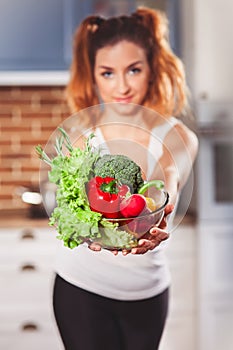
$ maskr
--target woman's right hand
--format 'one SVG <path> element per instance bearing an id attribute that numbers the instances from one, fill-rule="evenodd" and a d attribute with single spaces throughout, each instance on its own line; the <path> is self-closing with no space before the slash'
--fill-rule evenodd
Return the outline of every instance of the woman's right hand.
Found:
<path id="1" fill-rule="evenodd" d="M 138 242 L 138 246 L 133 248 L 130 250 L 122 250 L 122 254 L 124 255 L 128 255 L 129 253 L 134 254 L 145 254 L 147 251 L 152 250 L 158 246 L 161 242 L 169 238 L 169 234 L 166 230 L 167 226 L 167 221 L 168 215 L 174 210 L 174 206 L 173 204 L 169 204 L 165 207 L 163 219 L 158 227 L 156 226 L 152 227 L 150 231 L 143 236 Z"/>

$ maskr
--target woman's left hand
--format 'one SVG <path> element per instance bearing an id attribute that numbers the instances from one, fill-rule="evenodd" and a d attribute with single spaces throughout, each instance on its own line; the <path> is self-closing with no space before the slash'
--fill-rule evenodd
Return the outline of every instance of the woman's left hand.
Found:
<path id="1" fill-rule="evenodd" d="M 160 228 L 156 227 L 154 227 L 140 239 L 138 243 L 138 246 L 131 249 L 131 251 L 126 250 L 122 250 L 122 255 L 127 255 L 128 253 L 135 254 L 143 254 L 150 250 L 152 250 L 158 246 L 161 242 L 169 238 L 169 234 L 164 230 Z"/>
<path id="2" fill-rule="evenodd" d="M 125 255 L 130 254 L 128 253 L 135 254 L 145 254 L 147 251 L 152 250 L 158 246 L 161 242 L 169 238 L 169 233 L 166 232 L 167 224 L 167 217 L 174 209 L 174 205 L 170 204 L 168 205 L 167 205 L 165 209 L 164 216 L 159 226 L 160 227 L 154 227 L 139 240 L 138 245 L 138 246 L 133 248 L 130 250 L 122 250 L 122 254 Z"/>
<path id="3" fill-rule="evenodd" d="M 122 252 L 123 256 L 130 254 L 145 254 L 147 251 L 152 250 L 158 246 L 163 241 L 169 238 L 169 234 L 166 230 L 167 224 L 167 218 L 170 213 L 174 210 L 174 205 L 170 204 L 168 204 L 165 209 L 164 214 L 164 216 L 159 226 L 160 227 L 152 227 L 150 231 L 143 236 L 138 242 L 138 245 L 130 250 L 123 249 Z M 94 251 L 98 251 L 102 250 L 100 245 L 95 243 L 91 243 L 89 246 L 90 249 Z M 119 251 L 115 250 L 110 251 L 115 255 L 117 255 Z"/>
<path id="4" fill-rule="evenodd" d="M 169 234 L 163 229 L 157 227 L 153 227 L 150 231 L 143 236 L 138 242 L 138 245 L 130 250 L 122 249 L 122 253 L 124 256 L 130 254 L 128 253 L 135 254 L 143 254 L 150 250 L 152 250 L 159 245 L 162 241 L 166 240 L 169 236 Z M 94 251 L 98 251 L 102 250 L 100 245 L 95 243 L 91 243 L 89 246 L 90 249 Z M 115 255 L 117 255 L 119 251 L 115 250 L 110 251 Z"/>

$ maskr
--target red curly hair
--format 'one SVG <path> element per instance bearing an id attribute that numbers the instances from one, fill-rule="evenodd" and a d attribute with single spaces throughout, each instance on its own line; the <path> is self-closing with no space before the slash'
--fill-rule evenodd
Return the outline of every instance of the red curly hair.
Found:
<path id="1" fill-rule="evenodd" d="M 181 61 L 171 50 L 168 39 L 168 25 L 166 16 L 159 11 L 146 8 L 138 8 L 136 12 L 129 16 L 112 17 L 108 19 L 104 19 L 98 16 L 89 16 L 79 26 L 74 36 L 73 57 L 70 70 L 71 76 L 66 89 L 67 100 L 72 112 L 72 113 L 100 103 L 95 90 L 95 86 L 93 73 L 94 69 L 96 53 L 98 49 L 116 44 L 123 40 L 129 41 L 138 45 L 145 50 L 151 72 L 151 77 L 147 95 L 144 105 L 157 111 L 165 116 L 175 115 L 176 117 L 183 110 L 187 102 L 187 92 L 184 69 Z"/>

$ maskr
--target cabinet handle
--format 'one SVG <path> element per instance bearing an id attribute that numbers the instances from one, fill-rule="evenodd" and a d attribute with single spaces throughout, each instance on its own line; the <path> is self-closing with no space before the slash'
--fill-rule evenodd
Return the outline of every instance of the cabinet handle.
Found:
<path id="1" fill-rule="evenodd" d="M 32 264 L 25 264 L 23 265 L 19 268 L 23 271 L 36 271 L 36 266 Z"/>
<path id="2" fill-rule="evenodd" d="M 24 323 L 21 327 L 21 330 L 24 331 L 38 331 L 39 328 L 37 324 L 33 322 L 26 322 L 28 323 Z"/>
<path id="3" fill-rule="evenodd" d="M 21 238 L 22 240 L 31 239 L 35 239 L 35 236 L 32 230 L 28 229 L 25 229 L 22 233 Z"/>

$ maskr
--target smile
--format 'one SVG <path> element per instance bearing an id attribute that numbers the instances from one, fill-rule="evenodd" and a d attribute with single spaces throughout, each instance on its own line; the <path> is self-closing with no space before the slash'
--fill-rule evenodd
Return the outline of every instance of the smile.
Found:
<path id="1" fill-rule="evenodd" d="M 125 98 L 115 98 L 116 103 L 117 102 L 124 103 L 130 103 L 132 101 L 132 97 L 129 97 Z"/>

